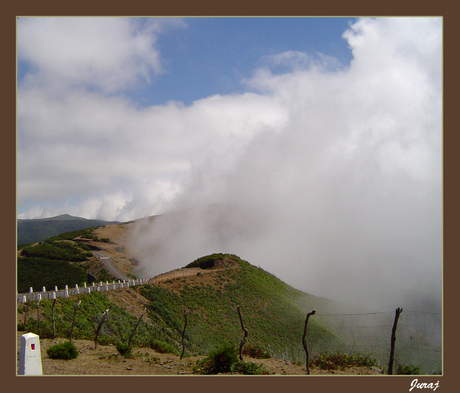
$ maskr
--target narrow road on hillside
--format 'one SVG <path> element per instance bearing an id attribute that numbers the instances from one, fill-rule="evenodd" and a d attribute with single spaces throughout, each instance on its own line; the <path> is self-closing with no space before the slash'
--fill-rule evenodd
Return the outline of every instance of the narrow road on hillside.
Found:
<path id="1" fill-rule="evenodd" d="M 93 255 L 94 253 L 100 259 L 102 263 L 106 268 L 113 276 L 120 280 L 129 280 L 129 278 L 122 274 L 115 266 L 113 262 L 109 256 L 101 252 L 99 252 L 93 251 Z"/>

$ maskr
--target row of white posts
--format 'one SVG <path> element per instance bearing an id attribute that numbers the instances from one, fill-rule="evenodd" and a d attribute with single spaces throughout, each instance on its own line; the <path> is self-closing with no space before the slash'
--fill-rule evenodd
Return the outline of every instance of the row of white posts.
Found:
<path id="1" fill-rule="evenodd" d="M 24 303 L 35 300 L 55 299 L 59 297 L 67 297 L 80 294 L 85 294 L 93 292 L 102 292 L 144 284 L 150 280 L 146 279 L 133 279 L 131 280 L 122 281 L 118 280 L 118 282 L 112 281 L 112 283 L 107 282 L 100 282 L 97 284 L 93 282 L 91 286 L 87 286 L 85 282 L 81 288 L 76 283 L 74 288 L 70 288 L 66 285 L 64 289 L 60 290 L 55 286 L 53 291 L 46 291 L 46 287 L 42 287 L 42 292 L 33 292 L 33 288 L 31 286 L 28 293 L 18 294 L 17 303 Z"/>
<path id="2" fill-rule="evenodd" d="M 76 295 L 82 293 L 90 293 L 96 291 L 101 292 L 143 284 L 150 280 L 146 279 L 139 279 L 135 280 L 121 281 L 110 283 L 106 282 L 101 282 L 97 284 L 93 283 L 88 287 L 85 282 L 81 288 L 76 284 L 74 288 L 69 289 L 67 284 L 63 290 L 58 290 L 56 286 L 53 291 L 46 291 L 46 287 L 42 287 L 42 292 L 33 293 L 33 288 L 29 288 L 29 293 L 25 294 L 18 294 L 18 302 L 24 303 L 28 301 L 47 299 L 55 299 L 58 297 L 68 297 L 72 295 Z M 42 369 L 40 345 L 39 336 L 33 333 L 28 333 L 21 336 L 21 342 L 18 375 L 42 375 Z"/>
<path id="3" fill-rule="evenodd" d="M 32 288 L 29 289 L 29 293 L 18 295 L 18 302 L 24 303 L 31 300 L 56 299 L 56 297 L 65 297 L 82 293 L 90 293 L 96 291 L 105 291 L 137 285 L 149 280 L 131 280 L 122 282 L 118 280 L 117 284 L 113 281 L 110 285 L 108 282 L 96 284 L 94 283 L 88 288 L 84 282 L 82 289 L 75 285 L 75 288 L 69 290 L 67 284 L 65 289 L 60 291 L 55 287 L 54 291 L 46 291 L 45 287 L 42 288 L 42 292 L 34 293 Z M 21 342 L 18 375 L 42 375 L 42 371 L 41 354 L 39 336 L 33 333 L 28 333 L 21 336 Z"/>

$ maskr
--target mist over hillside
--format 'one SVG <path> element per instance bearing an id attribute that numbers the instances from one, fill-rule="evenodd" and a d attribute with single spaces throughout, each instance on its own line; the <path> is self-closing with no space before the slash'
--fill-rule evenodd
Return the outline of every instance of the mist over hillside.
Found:
<path id="1" fill-rule="evenodd" d="M 254 90 L 268 95 L 282 111 L 281 120 L 275 125 L 270 123 L 241 129 L 241 139 L 230 138 L 203 151 L 169 203 L 169 211 L 187 211 L 180 220 L 174 215 L 163 215 L 149 224 L 145 222 L 132 234 L 132 242 L 144 271 L 148 274 L 180 266 L 182 262 L 215 252 L 234 253 L 271 272 L 294 287 L 317 295 L 364 304 L 373 308 L 389 310 L 399 307 L 440 312 L 442 301 L 442 138 L 441 61 L 427 61 L 426 49 L 436 58 L 439 47 L 435 42 L 429 49 L 411 29 L 405 30 L 401 19 L 379 27 L 377 21 L 359 21 L 355 32 L 347 31 L 344 35 L 353 49 L 354 58 L 349 68 L 329 72 L 320 65 L 280 75 L 266 69 L 257 70 L 250 82 Z M 384 48 L 376 52 L 376 43 L 384 43 Z M 369 33 L 368 39 L 358 39 L 363 32 Z"/>
<path id="2" fill-rule="evenodd" d="M 287 205 L 285 210 L 265 210 L 262 205 L 214 204 L 208 206 L 165 214 L 134 222 L 128 234 L 128 248 L 140 263 L 137 273 L 142 277 L 148 277 L 183 266 L 184 261 L 193 260 L 201 256 L 218 252 L 234 253 L 271 272 L 293 287 L 316 295 L 362 305 L 379 310 L 391 310 L 397 307 L 404 307 L 408 309 L 441 312 L 441 288 L 440 260 L 436 247 L 432 249 L 426 225 L 418 225 L 404 235 L 401 228 L 387 228 L 388 220 L 373 221 L 372 226 L 359 227 L 350 213 L 335 217 L 335 223 L 328 220 L 324 222 L 313 215 L 296 215 Z M 370 212 L 356 214 L 362 217 Z M 382 216 L 376 210 L 374 216 Z"/>

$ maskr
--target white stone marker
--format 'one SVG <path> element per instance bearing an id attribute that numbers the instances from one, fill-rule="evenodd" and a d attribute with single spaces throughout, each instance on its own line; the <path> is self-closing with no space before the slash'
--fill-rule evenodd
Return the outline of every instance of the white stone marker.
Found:
<path id="1" fill-rule="evenodd" d="M 42 375 L 42 368 L 40 347 L 39 336 L 33 333 L 28 333 L 21 336 L 21 342 L 20 355 L 19 368 L 18 375 Z"/>

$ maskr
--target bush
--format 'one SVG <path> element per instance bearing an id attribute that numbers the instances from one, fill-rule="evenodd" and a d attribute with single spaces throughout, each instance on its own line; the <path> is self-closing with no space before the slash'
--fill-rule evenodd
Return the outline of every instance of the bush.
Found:
<path id="1" fill-rule="evenodd" d="M 246 362 L 238 361 L 238 362 L 233 364 L 231 368 L 232 372 L 237 372 L 241 374 L 248 375 L 266 375 L 269 373 L 268 372 L 263 364 L 258 365 L 254 363 L 250 362 Z"/>
<path id="2" fill-rule="evenodd" d="M 52 359 L 57 359 L 70 360 L 76 358 L 79 354 L 74 344 L 70 341 L 66 341 L 66 342 L 55 345 L 47 349 L 47 355 Z"/>
<path id="3" fill-rule="evenodd" d="M 243 354 L 247 356 L 251 357 L 255 359 L 266 359 L 271 358 L 271 356 L 269 352 L 261 347 L 250 343 L 243 348 Z"/>
<path id="4" fill-rule="evenodd" d="M 398 365 L 397 370 L 397 375 L 421 375 L 421 368 L 420 366 L 408 365 Z"/>
<path id="5" fill-rule="evenodd" d="M 117 350 L 120 354 L 121 355 L 125 357 L 132 357 L 132 347 L 125 343 L 119 342 L 116 344 L 116 348 Z"/>
<path id="6" fill-rule="evenodd" d="M 224 345 L 210 352 L 206 357 L 201 360 L 197 362 L 197 366 L 195 371 L 202 374 L 214 374 L 231 372 L 233 365 L 239 362 L 238 356 L 238 352 L 237 348 L 229 344 L 224 344 Z"/>
<path id="7" fill-rule="evenodd" d="M 150 348 L 160 353 L 165 353 L 178 354 L 178 350 L 173 346 L 172 345 L 162 341 L 158 340 L 151 340 L 149 346 Z"/>
<path id="8" fill-rule="evenodd" d="M 363 356 L 359 354 L 347 355 L 349 354 L 336 352 L 332 354 L 328 354 L 327 352 L 323 352 L 314 357 L 310 362 L 310 366 L 311 366 L 326 370 L 332 370 L 343 369 L 351 367 L 369 367 L 376 366 L 377 364 L 376 360 L 371 358 L 370 355 Z"/>
<path id="9" fill-rule="evenodd" d="M 208 374 L 230 373 L 229 372 L 247 375 L 257 375 L 268 374 L 268 372 L 263 364 L 258 365 L 251 362 L 244 362 L 239 360 L 237 348 L 229 344 L 224 344 L 224 345 L 215 350 L 211 351 L 206 357 L 198 361 L 194 370 L 195 373 Z"/>

